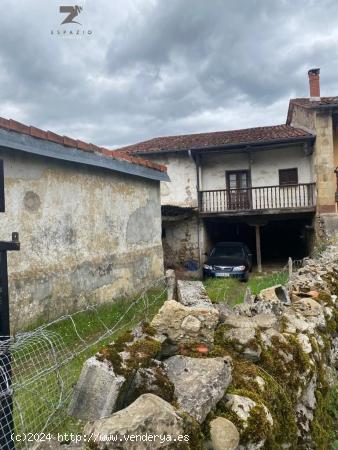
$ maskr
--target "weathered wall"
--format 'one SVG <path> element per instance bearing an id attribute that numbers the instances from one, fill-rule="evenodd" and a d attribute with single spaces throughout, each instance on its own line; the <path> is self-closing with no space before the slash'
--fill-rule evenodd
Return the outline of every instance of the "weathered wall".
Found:
<path id="1" fill-rule="evenodd" d="M 315 154 L 315 165 L 317 176 L 317 188 L 318 194 L 317 198 L 318 210 L 321 213 L 326 213 L 335 212 L 335 202 L 336 180 L 334 172 L 333 136 L 332 117 L 329 113 L 320 113 L 318 112 L 316 116 L 316 131 Z"/>
<path id="2" fill-rule="evenodd" d="M 199 225 L 197 216 L 193 216 L 184 220 L 174 221 L 163 221 L 164 236 L 162 242 L 163 242 L 164 260 L 165 267 L 170 268 L 178 268 L 183 266 L 185 262 L 190 260 L 199 261 L 199 250 L 198 239 L 199 241 L 198 230 Z"/>
<path id="3" fill-rule="evenodd" d="M 9 239 L 12 231 L 20 232 L 21 251 L 9 253 L 10 294 L 13 328 L 21 327 L 41 316 L 46 320 L 91 302 L 103 302 L 117 297 L 130 295 L 141 289 L 148 282 L 162 275 L 163 261 L 161 242 L 161 224 L 159 187 L 157 182 L 92 168 L 30 156 L 18 153 L 1 151 L 1 157 L 5 163 L 6 213 L 1 215 L 2 239 Z"/>
<path id="4" fill-rule="evenodd" d="M 333 129 L 331 112 L 327 111 L 322 112 L 313 110 L 307 110 L 298 106 L 294 106 L 291 124 L 292 126 L 299 127 L 315 134 L 316 134 L 315 149 L 313 159 L 313 163 L 315 175 L 314 179 L 317 184 L 317 205 L 319 213 L 332 213 L 336 211 L 335 199 L 336 183 L 336 178 L 334 172 L 338 159 L 338 152 L 334 149 L 337 147 L 335 133 Z"/>
<path id="5" fill-rule="evenodd" d="M 197 207 L 197 192 L 196 188 L 197 184 L 195 163 L 189 156 L 187 153 L 171 153 L 164 155 L 147 155 L 147 158 L 159 163 L 167 166 L 169 179 L 170 178 L 171 182 L 161 182 L 161 205 L 168 205 Z"/>
<path id="6" fill-rule="evenodd" d="M 298 168 L 298 173 L 299 183 L 309 183 L 313 181 L 313 177 L 311 169 L 311 161 L 310 157 L 305 155 L 303 148 L 300 145 L 276 150 L 269 150 L 252 153 L 251 165 L 248 155 L 242 153 L 236 154 L 217 154 L 203 155 L 202 185 L 204 190 L 219 189 L 225 189 L 226 185 L 225 171 L 232 170 L 250 170 L 251 166 L 251 178 L 252 186 L 270 186 L 279 184 L 279 169 Z"/>

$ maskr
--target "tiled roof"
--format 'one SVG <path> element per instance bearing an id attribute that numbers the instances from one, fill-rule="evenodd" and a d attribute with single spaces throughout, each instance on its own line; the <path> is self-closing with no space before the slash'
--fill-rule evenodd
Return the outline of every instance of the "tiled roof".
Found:
<path id="1" fill-rule="evenodd" d="M 288 125 L 275 125 L 262 127 L 225 131 L 183 135 L 176 136 L 160 137 L 118 149 L 118 151 L 132 154 L 157 152 L 174 151 L 193 149 L 203 149 L 226 146 L 236 145 L 255 144 L 274 141 L 286 141 L 299 140 L 313 137 L 313 135 L 301 129 L 292 127 Z"/>
<path id="2" fill-rule="evenodd" d="M 68 147 L 75 148 L 81 151 L 100 154 L 117 160 L 121 160 L 129 162 L 129 163 L 145 167 L 162 172 L 166 172 L 166 166 L 147 160 L 143 158 L 130 155 L 124 152 L 114 151 L 85 142 L 56 134 L 50 131 L 46 131 L 32 126 L 28 126 L 13 120 L 8 120 L 0 117 L 0 128 L 19 133 L 31 136 L 35 138 L 49 141 Z"/>
<path id="3" fill-rule="evenodd" d="M 317 100 L 310 100 L 310 98 L 299 98 L 291 99 L 289 103 L 288 113 L 287 118 L 287 124 L 290 124 L 292 119 L 292 113 L 294 105 L 300 106 L 304 108 L 311 109 L 330 108 L 330 107 L 334 108 L 338 108 L 338 96 L 333 97 L 320 97 L 320 100 L 316 101 Z"/>
<path id="4" fill-rule="evenodd" d="M 290 103 L 296 104 L 302 106 L 306 108 L 315 108 L 323 106 L 329 106 L 338 107 L 338 96 L 334 96 L 336 97 L 320 97 L 320 100 L 316 101 L 312 100 L 309 99 L 311 98 L 298 98 L 292 99 L 291 98 Z"/>

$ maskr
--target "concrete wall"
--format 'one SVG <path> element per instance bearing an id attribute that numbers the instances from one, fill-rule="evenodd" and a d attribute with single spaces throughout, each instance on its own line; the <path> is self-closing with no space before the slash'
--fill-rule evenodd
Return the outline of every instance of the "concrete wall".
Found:
<path id="1" fill-rule="evenodd" d="M 132 295 L 148 283 L 163 274 L 163 259 L 161 241 L 160 195 L 158 182 L 93 168 L 26 155 L 15 152 L 8 153 L 1 150 L 0 157 L 4 160 L 5 172 L 6 213 L 1 215 L 1 239 L 8 240 L 12 231 L 20 232 L 21 252 L 9 252 L 10 298 L 14 329 L 24 326 L 40 317 L 47 320 L 83 306 L 90 302 L 97 303 L 108 301 L 118 297 Z"/>
<path id="2" fill-rule="evenodd" d="M 150 155 L 146 158 L 165 165 L 167 165 L 168 173 L 171 182 L 161 182 L 161 205 L 170 205 L 192 207 L 197 207 L 198 204 L 196 187 L 197 185 L 195 164 L 186 151 L 181 153 L 168 153 L 164 155 Z"/>
<path id="3" fill-rule="evenodd" d="M 258 186 L 270 186 L 279 184 L 279 169 L 298 168 L 298 173 L 299 183 L 309 183 L 313 181 L 313 176 L 311 166 L 311 158 L 305 155 L 303 148 L 300 145 L 287 148 L 282 148 L 278 150 L 273 150 L 259 151 L 252 154 L 251 163 L 250 163 L 248 154 L 241 153 L 235 154 L 217 154 L 203 155 L 202 164 L 202 190 L 222 189 L 226 189 L 225 171 L 232 170 L 250 170 L 251 166 L 251 182 L 253 187 Z"/>

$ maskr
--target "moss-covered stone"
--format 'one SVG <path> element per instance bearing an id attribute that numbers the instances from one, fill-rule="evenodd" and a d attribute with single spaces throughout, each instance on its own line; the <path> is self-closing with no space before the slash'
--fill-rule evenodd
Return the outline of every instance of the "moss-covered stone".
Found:
<path id="1" fill-rule="evenodd" d="M 180 450 L 206 450 L 205 443 L 206 439 L 201 427 L 196 420 L 189 415 L 179 410 L 179 414 L 183 421 L 183 425 L 184 435 L 189 436 L 189 442 L 184 442 L 176 443 L 178 447 L 174 447 Z"/>
<path id="2" fill-rule="evenodd" d="M 101 349 L 98 356 L 99 359 L 105 359 L 111 363 L 116 374 L 125 376 L 126 380 L 130 375 L 130 374 L 140 367 L 145 367 L 149 365 L 151 361 L 161 350 L 161 344 L 159 341 L 148 336 L 133 342 L 129 341 L 130 336 L 128 334 L 122 338 L 119 338 L 115 343 L 109 344 Z M 120 354 L 122 352 L 126 352 L 126 357 L 122 358 Z"/>
<path id="3" fill-rule="evenodd" d="M 157 331 L 156 331 L 155 327 L 151 326 L 148 322 L 143 322 L 142 327 L 142 332 L 150 336 L 155 336 Z"/>

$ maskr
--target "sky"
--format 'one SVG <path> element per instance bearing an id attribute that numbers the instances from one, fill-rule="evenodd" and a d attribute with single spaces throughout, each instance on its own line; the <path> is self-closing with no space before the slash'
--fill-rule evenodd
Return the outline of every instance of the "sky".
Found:
<path id="1" fill-rule="evenodd" d="M 321 95 L 338 95 L 338 0 L 60 0 L 1 0 L 2 8 L 0 19 L 0 116 L 111 148 L 115 148 L 159 136 L 234 129 L 285 123 L 289 98 L 309 96 L 307 69 L 321 68 Z M 74 20 L 81 24 L 60 24 L 68 15 L 59 11 L 60 6 L 81 6 L 82 10 Z"/>

